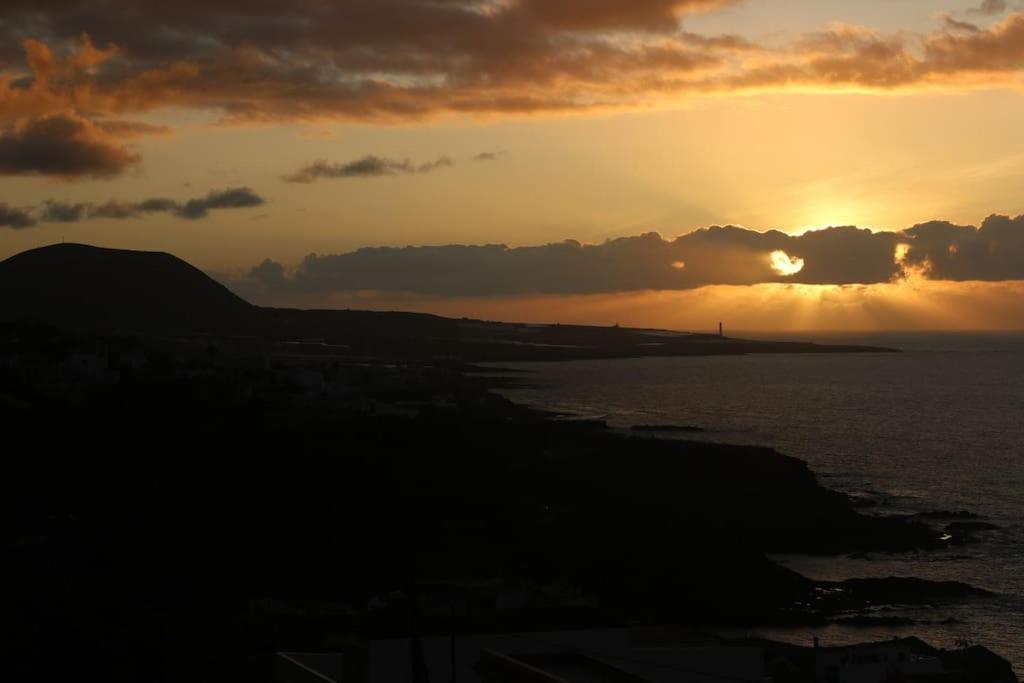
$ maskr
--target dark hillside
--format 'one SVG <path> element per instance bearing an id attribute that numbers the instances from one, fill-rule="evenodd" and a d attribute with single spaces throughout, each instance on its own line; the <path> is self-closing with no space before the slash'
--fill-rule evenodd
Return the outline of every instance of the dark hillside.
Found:
<path id="1" fill-rule="evenodd" d="M 83 329 L 99 331 L 190 332 L 227 331 L 250 322 L 255 308 L 185 261 L 166 253 L 108 249 L 76 244 L 58 244 L 24 252 L 0 262 L 0 319 L 29 319 L 71 329 Z"/>

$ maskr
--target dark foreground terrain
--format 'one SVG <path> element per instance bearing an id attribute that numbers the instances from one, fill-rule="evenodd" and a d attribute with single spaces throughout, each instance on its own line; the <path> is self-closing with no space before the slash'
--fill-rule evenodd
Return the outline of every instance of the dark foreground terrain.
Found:
<path id="1" fill-rule="evenodd" d="M 56 680 L 84 675 L 95 680 L 272 680 L 274 652 L 323 650 L 348 634 L 371 636 L 577 628 L 627 624 L 725 625 L 818 624 L 888 602 L 985 599 L 985 593 L 965 584 L 936 584 L 908 579 L 817 584 L 766 559 L 771 552 L 823 554 L 934 548 L 940 531 L 922 521 L 866 516 L 843 495 L 821 487 L 803 462 L 770 450 L 616 435 L 595 424 L 558 421 L 511 404 L 456 362 L 371 360 L 296 346 L 229 339 L 63 333 L 47 326 L 16 324 L 0 327 L 0 408 L 5 418 L 3 547 L 11 575 L 4 584 L 9 680 Z M 996 658 L 979 648 L 980 673 L 966 680 L 1013 680 Z"/>

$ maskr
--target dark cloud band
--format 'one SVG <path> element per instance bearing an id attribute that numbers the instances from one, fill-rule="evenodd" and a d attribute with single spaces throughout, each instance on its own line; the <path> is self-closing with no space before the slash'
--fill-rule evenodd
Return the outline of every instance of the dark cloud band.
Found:
<path id="1" fill-rule="evenodd" d="M 167 213 L 186 220 L 198 220 L 206 217 L 211 210 L 251 208 L 265 204 L 265 200 L 246 186 L 217 191 L 212 191 L 205 196 L 181 202 L 165 198 L 154 198 L 136 202 L 126 202 L 111 200 L 101 204 L 87 203 L 72 203 L 50 200 L 33 209 L 13 209 L 0 202 L 0 227 L 25 228 L 48 222 L 72 223 L 88 219 L 119 219 L 141 218 L 148 214 Z"/>
<path id="2" fill-rule="evenodd" d="M 31 227 L 36 225 L 36 221 L 28 211 L 14 207 L 12 207 L 5 203 L 0 202 L 0 227 L 5 227 L 15 229 L 21 229 Z"/>
<path id="3" fill-rule="evenodd" d="M 267 260 L 247 274 L 250 281 L 274 291 L 301 293 L 360 291 L 405 292 L 441 296 L 499 296 L 529 294 L 582 294 L 653 290 L 682 290 L 717 284 L 742 285 L 776 282 L 843 285 L 891 282 L 911 275 L 954 280 L 1024 280 L 1024 217 L 991 216 L 979 228 L 940 222 L 922 224 L 901 232 L 872 231 L 853 227 L 835 227 L 794 236 L 778 231 L 759 232 L 737 227 L 711 227 L 667 241 L 654 232 L 590 245 L 569 241 L 532 247 L 451 245 L 434 247 L 366 248 L 339 255 L 310 255 L 289 272 L 282 264 Z"/>
<path id="4" fill-rule="evenodd" d="M 301 183 L 311 183 L 318 179 L 370 178 L 384 176 L 428 173 L 441 168 L 453 166 L 454 162 L 450 157 L 441 156 L 432 161 L 415 164 L 408 159 L 398 160 L 372 155 L 368 155 L 359 159 L 342 163 L 331 163 L 324 160 L 315 161 L 303 167 L 296 172 L 284 177 L 288 182 Z"/>

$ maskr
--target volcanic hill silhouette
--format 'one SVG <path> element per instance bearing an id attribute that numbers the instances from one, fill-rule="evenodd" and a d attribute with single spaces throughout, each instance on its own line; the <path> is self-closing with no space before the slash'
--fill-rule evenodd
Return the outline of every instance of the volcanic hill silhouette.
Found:
<path id="1" fill-rule="evenodd" d="M 254 318 L 255 308 L 190 264 L 167 253 L 111 249 L 69 243 L 52 245 L 23 252 L 0 262 L 0 320 L 27 319 L 73 329 L 153 332 L 158 331 L 227 331 L 246 324 Z"/>
<path id="2" fill-rule="evenodd" d="M 458 334 L 458 321 L 428 314 L 396 312 L 280 309 L 254 306 L 187 262 L 168 253 L 103 248 L 82 244 L 62 243 L 25 251 L 0 262 L 0 321 L 30 320 L 77 331 L 159 333 L 209 333 L 266 337 L 276 339 L 297 339 L 357 334 L 363 338 L 390 337 L 426 337 L 449 340 Z"/>

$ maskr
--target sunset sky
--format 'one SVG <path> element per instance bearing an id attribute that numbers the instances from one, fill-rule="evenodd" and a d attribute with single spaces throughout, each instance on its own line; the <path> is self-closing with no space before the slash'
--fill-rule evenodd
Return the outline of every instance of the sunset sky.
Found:
<path id="1" fill-rule="evenodd" d="M 210 273 L 256 304 L 402 309 L 493 318 L 710 329 L 722 318 L 735 330 L 1024 329 L 1024 0 L 179 0 L 173 3 L 120 0 L 5 0 L 0 7 L 0 258 L 63 240 L 104 246 L 169 251 Z"/>

